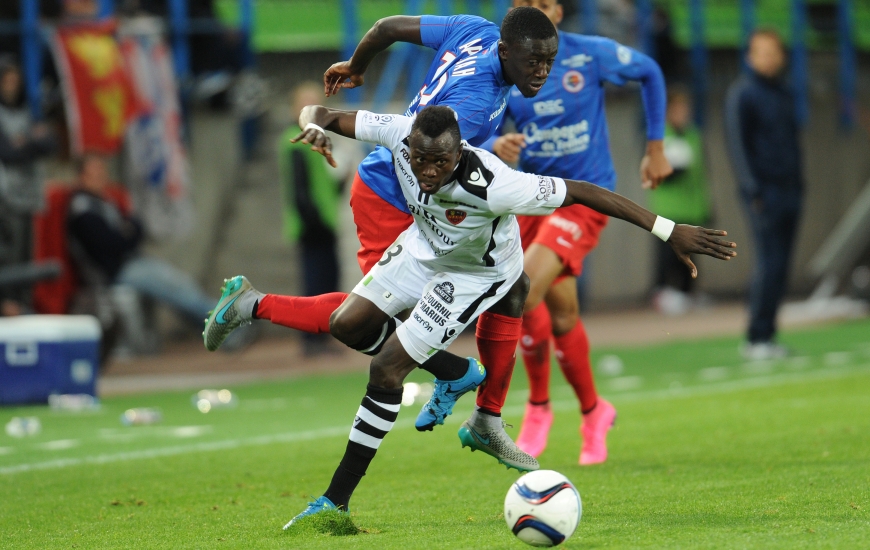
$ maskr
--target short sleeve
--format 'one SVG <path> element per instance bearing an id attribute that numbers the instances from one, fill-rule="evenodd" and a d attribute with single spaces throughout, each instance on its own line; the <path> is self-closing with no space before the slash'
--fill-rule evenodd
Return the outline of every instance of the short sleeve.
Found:
<path id="1" fill-rule="evenodd" d="M 355 135 L 356 139 L 381 145 L 392 150 L 404 140 L 410 133 L 413 121 L 410 117 L 388 114 L 379 114 L 359 109 L 356 116 L 355 127 Z"/>
<path id="2" fill-rule="evenodd" d="M 549 215 L 564 203 L 567 191 L 566 185 L 563 179 L 520 172 L 506 166 L 496 174 L 491 188 L 488 193 L 490 208 L 498 215 L 508 214 L 527 215 Z"/>
<path id="3" fill-rule="evenodd" d="M 454 38 L 454 34 L 458 32 L 462 33 L 473 32 L 473 30 L 484 25 L 488 26 L 493 25 L 484 19 L 474 16 L 466 15 L 444 16 L 422 15 L 420 21 L 420 31 L 422 44 L 427 47 L 437 50 L 441 48 L 444 43 Z"/>

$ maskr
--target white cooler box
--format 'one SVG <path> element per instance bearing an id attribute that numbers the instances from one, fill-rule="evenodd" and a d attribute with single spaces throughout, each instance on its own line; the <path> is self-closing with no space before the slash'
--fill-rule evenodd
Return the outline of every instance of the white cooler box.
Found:
<path id="1" fill-rule="evenodd" d="M 29 315 L 24 316 L 0 318 L 0 405 L 28 403 L 46 403 L 50 394 L 84 394 L 95 395 L 95 386 L 98 369 L 101 328 L 97 319 L 91 316 L 53 315 Z"/>

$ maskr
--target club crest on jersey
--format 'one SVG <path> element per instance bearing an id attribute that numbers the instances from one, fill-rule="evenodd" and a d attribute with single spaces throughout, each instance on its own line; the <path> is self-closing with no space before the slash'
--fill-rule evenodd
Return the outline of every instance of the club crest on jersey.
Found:
<path id="1" fill-rule="evenodd" d="M 449 209 L 445 212 L 447 220 L 452 224 L 457 225 L 460 223 L 466 218 L 467 214 L 465 211 L 454 209 Z"/>
<path id="2" fill-rule="evenodd" d="M 454 294 L 455 288 L 452 283 L 446 281 L 437 285 L 433 288 L 433 292 L 441 298 L 444 302 L 451 305 L 454 301 L 453 292 Z"/>
<path id="3" fill-rule="evenodd" d="M 585 84 L 585 79 L 579 71 L 575 70 L 569 70 L 563 75 L 562 82 L 563 87 L 567 92 L 576 93 L 582 90 Z"/>

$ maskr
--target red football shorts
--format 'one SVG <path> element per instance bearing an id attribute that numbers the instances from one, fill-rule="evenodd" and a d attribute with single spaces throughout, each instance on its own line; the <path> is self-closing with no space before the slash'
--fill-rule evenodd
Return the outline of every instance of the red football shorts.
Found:
<path id="1" fill-rule="evenodd" d="M 361 245 L 357 253 L 358 262 L 364 275 L 379 261 L 386 250 L 396 239 L 399 235 L 413 223 L 413 218 L 410 214 L 403 212 L 380 197 L 367 185 L 363 181 L 357 173 L 352 184 L 350 202 L 359 240 Z"/>
<path id="2" fill-rule="evenodd" d="M 521 234 L 522 247 L 525 251 L 532 243 L 539 243 L 554 251 L 562 262 L 564 269 L 557 281 L 565 276 L 579 276 L 582 271 L 583 260 L 598 244 L 600 234 L 608 222 L 609 217 L 582 205 L 573 205 L 569 207 L 561 208 L 555 213 L 548 216 L 518 216 Z"/>

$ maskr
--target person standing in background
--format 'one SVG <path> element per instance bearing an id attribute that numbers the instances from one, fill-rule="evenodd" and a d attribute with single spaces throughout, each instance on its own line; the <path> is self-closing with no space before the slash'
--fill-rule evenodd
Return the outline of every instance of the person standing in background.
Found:
<path id="1" fill-rule="evenodd" d="M 684 224 L 705 225 L 710 219 L 710 203 L 701 134 L 692 122 L 692 107 L 690 93 L 686 88 L 678 85 L 670 88 L 667 95 L 666 122 L 664 140 L 664 154 L 674 171 L 650 195 L 650 208 L 668 218 Z M 666 243 L 662 242 L 657 248 L 656 291 L 653 302 L 660 312 L 672 315 L 684 314 L 692 304 L 692 293 L 695 281 Z"/>
<path id="2" fill-rule="evenodd" d="M 28 263 L 32 257 L 32 234 L 33 216 L 44 207 L 43 184 L 44 178 L 39 159 L 52 153 L 55 147 L 55 140 L 48 126 L 33 120 L 24 95 L 22 74 L 20 69 L 11 58 L 2 58 L 0 62 L 0 265 Z M 2 297 L 5 303 L 4 308 L 20 308 L 29 304 L 29 296 L 19 293 Z"/>
<path id="3" fill-rule="evenodd" d="M 338 244 L 336 229 L 343 182 L 310 146 L 300 143 L 291 144 L 290 140 L 302 132 L 298 124 L 299 115 L 305 106 L 321 103 L 322 97 L 322 84 L 314 82 L 305 82 L 296 87 L 291 94 L 291 108 L 293 123 L 281 136 L 279 144 L 279 162 L 284 215 L 283 234 L 287 241 L 299 243 L 303 281 L 303 295 L 314 296 L 338 291 L 340 277 L 337 248 Z M 326 334 L 303 333 L 304 351 L 306 355 L 314 355 L 329 350 L 330 335 Z"/>
<path id="4" fill-rule="evenodd" d="M 775 342 L 777 312 L 787 287 L 788 270 L 800 216 L 803 194 L 803 179 L 799 138 L 800 127 L 797 119 L 793 94 L 780 77 L 786 64 L 786 53 L 781 38 L 774 30 L 757 30 L 750 37 L 747 61 L 750 70 L 739 78 L 729 89 L 726 106 L 726 139 L 730 158 L 756 245 L 756 261 L 749 293 L 750 318 L 746 342 L 742 350 L 745 357 L 752 360 L 771 359 L 786 356 L 786 349 Z"/>

